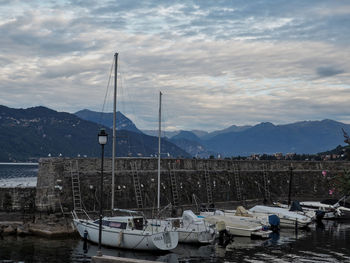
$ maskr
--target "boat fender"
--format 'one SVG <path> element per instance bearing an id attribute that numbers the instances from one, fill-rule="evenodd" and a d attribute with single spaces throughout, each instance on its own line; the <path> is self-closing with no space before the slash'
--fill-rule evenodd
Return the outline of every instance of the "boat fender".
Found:
<path id="1" fill-rule="evenodd" d="M 225 230 L 226 230 L 226 226 L 224 221 L 218 221 L 216 224 L 216 228 L 218 232 Z"/>
<path id="2" fill-rule="evenodd" d="M 119 237 L 117 246 L 120 247 L 123 239 L 123 232 L 121 232 L 123 231 L 119 232 Z"/>
<path id="3" fill-rule="evenodd" d="M 134 228 L 135 226 L 133 221 L 129 219 L 128 220 L 128 224 L 129 228 L 135 229 Z"/>
<path id="4" fill-rule="evenodd" d="M 84 253 L 87 253 L 88 248 L 87 247 L 88 233 L 88 232 L 85 228 L 83 236 L 83 249 Z"/>

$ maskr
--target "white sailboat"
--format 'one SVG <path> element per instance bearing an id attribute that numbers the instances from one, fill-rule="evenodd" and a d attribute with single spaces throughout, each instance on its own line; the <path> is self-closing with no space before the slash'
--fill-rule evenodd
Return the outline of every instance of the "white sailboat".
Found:
<path id="1" fill-rule="evenodd" d="M 104 217 L 96 220 L 88 219 L 79 219 L 73 210 L 73 222 L 81 237 L 93 242 L 108 246 L 121 248 L 143 250 L 170 250 L 175 248 L 178 243 L 178 233 L 168 229 L 166 226 L 159 226 L 150 224 L 144 217 L 143 215 L 137 215 L 134 211 L 118 209 L 119 212 L 127 212 L 129 216 L 124 216 Z M 117 66 L 118 52 L 115 55 L 115 70 L 114 93 L 113 145 L 112 152 L 112 209 L 114 209 L 114 173 L 116 129 L 116 105 L 117 83 Z M 102 223 L 101 240 L 99 240 L 99 231 L 100 223 Z"/>
<path id="2" fill-rule="evenodd" d="M 170 250 L 175 248 L 178 243 L 178 233 L 172 231 L 168 231 L 165 226 L 156 226 L 148 223 L 144 216 L 135 214 L 138 212 L 123 210 L 131 215 L 125 216 L 104 217 L 102 221 L 102 236 L 101 241 L 102 245 L 113 247 L 140 250 Z M 74 224 L 78 231 L 81 237 L 85 236 L 90 242 L 98 243 L 99 233 L 99 220 L 74 219 Z"/>

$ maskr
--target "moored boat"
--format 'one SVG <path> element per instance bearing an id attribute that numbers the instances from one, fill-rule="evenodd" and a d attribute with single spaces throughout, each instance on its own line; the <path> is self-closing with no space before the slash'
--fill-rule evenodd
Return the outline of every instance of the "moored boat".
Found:
<path id="1" fill-rule="evenodd" d="M 151 224 L 166 226 L 173 231 L 177 232 L 179 236 L 179 243 L 207 244 L 212 243 L 215 239 L 216 234 L 215 231 L 215 225 L 205 222 L 203 218 L 199 218 L 190 210 L 184 210 L 182 217 L 172 218 L 167 218 L 162 220 L 154 219 L 150 220 Z"/>
<path id="2" fill-rule="evenodd" d="M 324 219 L 350 219 L 350 203 L 346 202 L 349 197 L 350 196 L 344 196 L 340 199 L 330 199 L 324 200 L 320 202 L 316 201 L 308 201 L 300 202 L 300 206 L 301 205 L 303 209 L 316 210 L 323 211 L 325 212 Z"/>
<path id="3" fill-rule="evenodd" d="M 224 223 L 226 229 L 231 235 L 238 236 L 251 237 L 268 238 L 272 231 L 268 230 L 266 226 L 265 226 L 259 221 L 253 218 L 243 217 L 231 215 L 227 215 L 223 212 L 218 210 L 215 212 L 201 212 L 201 216 L 205 217 L 205 221 L 211 223 L 209 224 L 214 224 L 218 225 L 220 223 Z"/>
<path id="4" fill-rule="evenodd" d="M 156 226 L 148 223 L 144 216 L 138 215 L 133 211 L 124 210 L 122 211 L 127 212 L 131 215 L 125 216 L 104 217 L 102 220 L 102 233 L 101 244 L 106 246 L 129 249 L 144 250 L 170 250 L 175 248 L 178 243 L 178 233 L 167 229 L 165 226 Z M 81 237 L 98 244 L 99 234 L 99 220 L 73 218 L 73 222 Z"/>
<path id="5" fill-rule="evenodd" d="M 279 207 L 273 207 L 260 205 L 256 205 L 248 210 L 254 214 L 254 213 L 271 215 L 277 215 L 280 219 L 280 224 L 281 228 L 288 227 L 294 227 L 300 228 L 308 226 L 312 221 L 310 217 L 290 211 L 287 209 Z"/>

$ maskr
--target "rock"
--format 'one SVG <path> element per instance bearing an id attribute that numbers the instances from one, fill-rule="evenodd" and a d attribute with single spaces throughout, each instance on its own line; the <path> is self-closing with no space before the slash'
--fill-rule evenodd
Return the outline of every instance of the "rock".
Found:
<path id="1" fill-rule="evenodd" d="M 3 236 L 11 235 L 15 235 L 16 233 L 16 231 L 17 229 L 11 225 L 8 226 L 3 229 Z"/>
<path id="2" fill-rule="evenodd" d="M 29 230 L 28 225 L 24 225 L 22 226 L 18 226 L 17 229 L 17 235 L 20 236 L 30 235 L 31 234 Z"/>

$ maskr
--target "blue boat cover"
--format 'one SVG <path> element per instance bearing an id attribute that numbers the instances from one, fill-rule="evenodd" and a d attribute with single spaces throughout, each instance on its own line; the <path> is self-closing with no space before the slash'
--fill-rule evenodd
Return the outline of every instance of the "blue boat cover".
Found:
<path id="1" fill-rule="evenodd" d="M 272 226 L 279 226 L 280 224 L 280 218 L 276 215 L 269 215 L 269 224 Z"/>

